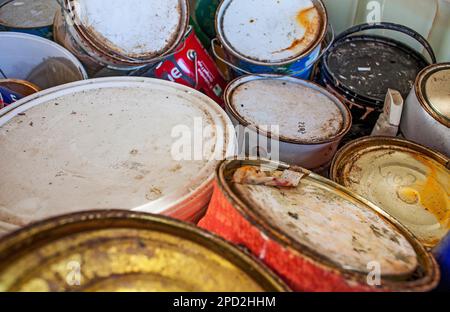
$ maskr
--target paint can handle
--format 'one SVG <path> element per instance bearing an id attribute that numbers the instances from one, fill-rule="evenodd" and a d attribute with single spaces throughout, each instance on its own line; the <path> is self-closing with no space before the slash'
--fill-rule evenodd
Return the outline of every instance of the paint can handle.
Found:
<path id="1" fill-rule="evenodd" d="M 8 79 L 8 78 L 2 69 L 0 67 L 0 74 L 4 79 Z"/>

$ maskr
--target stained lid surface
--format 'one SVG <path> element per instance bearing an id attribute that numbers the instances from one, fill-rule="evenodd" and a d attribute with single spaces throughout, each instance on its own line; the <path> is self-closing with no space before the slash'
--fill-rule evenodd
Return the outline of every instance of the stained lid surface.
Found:
<path id="1" fill-rule="evenodd" d="M 10 26 L 27 28 L 34 27 L 40 27 L 52 25 L 56 13 L 59 8 L 59 6 L 56 0 L 16 0 L 12 1 L 8 1 L 3 5 L 0 6 L 0 23 Z"/>

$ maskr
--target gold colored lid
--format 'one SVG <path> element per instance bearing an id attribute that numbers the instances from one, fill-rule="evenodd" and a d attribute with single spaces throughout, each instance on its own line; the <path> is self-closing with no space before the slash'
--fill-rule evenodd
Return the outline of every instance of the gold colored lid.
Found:
<path id="1" fill-rule="evenodd" d="M 373 137 L 354 141 L 342 149 L 336 156 L 332 165 L 331 174 L 332 179 L 364 197 L 385 210 L 410 230 L 426 247 L 434 247 L 446 234 L 450 228 L 450 172 L 448 168 L 449 160 L 444 156 L 421 146 L 405 140 L 391 138 Z"/>
<path id="2" fill-rule="evenodd" d="M 255 260 L 224 241 L 193 226 L 161 216 L 121 211 L 94 211 L 69 215 L 48 220 L 34 225 L 8 236 L 0 240 L 0 291 L 253 291 L 284 291 L 289 290 L 278 278 Z"/>

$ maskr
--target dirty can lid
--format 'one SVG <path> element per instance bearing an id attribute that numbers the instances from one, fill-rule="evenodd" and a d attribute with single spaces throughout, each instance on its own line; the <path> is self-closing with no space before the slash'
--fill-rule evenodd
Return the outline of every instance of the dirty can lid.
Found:
<path id="1" fill-rule="evenodd" d="M 445 65 L 432 72 L 426 79 L 424 89 L 426 98 L 428 102 L 434 111 L 439 115 L 446 119 L 450 124 L 450 64 Z"/>
<path id="2" fill-rule="evenodd" d="M 371 201 L 394 217 L 412 232 L 425 246 L 434 247 L 446 234 L 450 228 L 450 201 L 449 197 L 450 183 L 450 173 L 446 165 L 447 161 L 445 157 L 425 148 L 407 141 L 398 139 L 376 138 L 368 138 L 353 142 L 339 152 L 332 167 L 332 178 L 336 181 Z"/>
<path id="3" fill-rule="evenodd" d="M 184 27 L 188 22 L 188 6 L 186 0 L 139 0 L 133 1 L 132 5 L 126 5 L 120 0 L 72 0 L 70 5 L 76 21 L 80 24 L 79 29 L 101 47 L 124 57 L 135 59 L 145 59 L 162 55 L 176 46 L 184 35 Z"/>
<path id="4" fill-rule="evenodd" d="M 0 3 L 0 24 L 12 27 L 23 28 L 29 28 L 49 26 L 53 24 L 54 18 L 59 6 L 56 0 L 14 0 L 12 1 L 7 1 L 2 6 Z"/>
<path id="5" fill-rule="evenodd" d="M 226 92 L 227 109 L 245 126 L 252 126 L 264 132 L 264 128 L 284 141 L 309 144 L 317 144 L 332 140 L 346 132 L 350 125 L 350 114 L 344 104 L 321 87 L 313 83 L 293 78 L 285 78 L 246 76 L 233 82 Z M 275 133 L 273 126 L 279 127 L 279 135 Z"/>
<path id="6" fill-rule="evenodd" d="M 245 59 L 266 63 L 277 63 L 289 61 L 301 55 L 317 46 L 326 29 L 326 16 L 325 9 L 318 5 L 318 1 L 304 0 L 292 0 L 282 1 L 270 0 L 266 1 L 252 0 L 228 0 L 222 2 L 219 8 L 216 23 L 219 38 L 232 50 Z"/>

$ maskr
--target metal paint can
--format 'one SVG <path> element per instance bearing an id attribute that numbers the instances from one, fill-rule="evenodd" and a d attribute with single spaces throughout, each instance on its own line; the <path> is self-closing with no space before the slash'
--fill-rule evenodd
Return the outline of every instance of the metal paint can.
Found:
<path id="1" fill-rule="evenodd" d="M 214 194 L 206 216 L 200 221 L 199 225 L 220 235 L 226 239 L 249 250 L 279 275 L 294 291 L 427 291 L 433 289 L 439 281 L 439 269 L 434 259 L 414 237 L 414 236 L 394 219 L 370 202 L 331 181 L 311 173 L 303 178 L 298 186 L 291 188 L 281 188 L 259 185 L 249 185 L 233 183 L 234 175 L 239 168 L 251 166 L 265 172 L 275 172 L 287 170 L 303 172 L 306 170 L 281 163 L 265 161 L 227 160 L 218 165 Z M 371 271 L 377 267 L 373 272 L 377 271 L 378 281 L 371 280 Z"/>
<path id="2" fill-rule="evenodd" d="M 115 0 L 90 1 L 86 0 L 63 0 L 63 14 L 57 14 L 55 22 L 55 40 L 77 55 L 86 67 L 90 75 L 94 76 L 97 72 L 105 67 L 122 73 L 137 69 L 148 64 L 156 63 L 172 53 L 183 39 L 189 23 L 189 6 L 187 0 L 148 1 L 144 0 L 135 1 L 132 6 L 123 7 L 123 1 Z"/>
<path id="3" fill-rule="evenodd" d="M 94 211 L 63 216 L 37 223 L 0 240 L 0 291 L 61 292 L 65 291 L 92 292 L 138 291 L 147 292 L 209 292 L 213 291 L 222 292 L 276 292 L 289 291 L 288 287 L 276 276 L 255 259 L 217 237 L 191 225 L 160 216 L 124 211 Z"/>
<path id="4" fill-rule="evenodd" d="M 10 159 L 0 163 L 0 231 L 13 227 L 20 227 L 45 218 L 66 213 L 97 209 L 114 209 L 118 207 L 131 210 L 163 214 L 194 222 L 202 216 L 211 196 L 215 168 L 218 160 L 234 153 L 234 132 L 230 121 L 223 110 L 212 100 L 199 92 L 181 85 L 150 78 L 117 77 L 83 81 L 65 85 L 37 93 L 3 109 L 0 114 L 0 152 L 2 159 Z"/>
<path id="5" fill-rule="evenodd" d="M 7 0 L 0 4 L 0 31 L 5 31 L 22 32 L 31 34 L 46 38 L 51 40 L 53 37 L 53 23 L 54 17 L 59 7 L 57 0 Z"/>
<path id="6" fill-rule="evenodd" d="M 333 180 L 355 192 L 374 203 L 394 217 L 412 232 L 421 242 L 425 247 L 434 247 L 448 232 L 450 228 L 450 201 L 449 197 L 450 183 L 450 161 L 448 157 L 418 144 L 398 138 L 376 137 L 368 137 L 350 143 L 338 152 L 333 162 L 330 175 Z"/>
<path id="7" fill-rule="evenodd" d="M 448 234 L 433 251 L 433 255 L 434 254 L 440 266 L 442 275 L 441 282 L 438 289 L 440 291 L 450 291 L 450 234 Z"/>
<path id="8" fill-rule="evenodd" d="M 450 63 L 443 63 L 429 66 L 420 73 L 417 78 L 413 89 L 407 99 L 403 113 L 401 125 L 402 134 L 408 139 L 437 150 L 450 157 Z"/>
<path id="9" fill-rule="evenodd" d="M 141 76 L 158 78 L 182 84 L 198 90 L 207 95 L 223 107 L 223 93 L 227 84 L 214 61 L 201 43 L 193 29 L 191 29 L 184 40 L 177 49 L 178 51 L 174 54 L 165 58 L 166 59 L 155 66 L 151 65 L 132 73 L 131 76 Z"/>
<path id="10" fill-rule="evenodd" d="M 0 79 L 0 109 L 7 106 L 12 104 L 26 96 L 33 94 L 41 90 L 35 85 L 29 82 L 21 80 L 13 79 Z"/>
<path id="11" fill-rule="evenodd" d="M 5 77 L 24 80 L 29 82 L 41 89 L 45 89 L 71 82 L 80 80 L 87 79 L 87 75 L 81 63 L 69 51 L 57 44 L 49 40 L 36 36 L 28 34 L 11 32 L 0 32 L 0 44 L 2 52 L 0 55 L 0 68 Z"/>
<path id="12" fill-rule="evenodd" d="M 273 0 L 261 2 L 257 0 L 224 0 L 218 7 L 216 17 L 216 30 L 218 39 L 228 55 L 229 61 L 222 60 L 235 69 L 238 75 L 246 74 L 279 74 L 293 76 L 306 79 L 310 77 L 315 63 L 320 56 L 321 46 L 327 35 L 328 15 L 325 7 L 321 0 L 299 0 L 279 1 Z"/>
<path id="13" fill-rule="evenodd" d="M 2 108 L 5 106 L 7 106 L 23 98 L 23 95 L 21 95 L 11 90 L 1 86 L 1 80 L 0 83 L 0 108 Z"/>
<path id="14" fill-rule="evenodd" d="M 370 134 L 383 109 L 385 97 L 389 88 L 398 90 L 405 99 L 410 91 L 419 72 L 431 63 L 435 63 L 436 59 L 433 50 L 427 40 L 413 30 L 405 26 L 391 23 L 378 23 L 374 24 L 363 24 L 352 27 L 337 36 L 331 47 L 324 55 L 320 64 L 320 77 L 321 83 L 348 105 L 352 111 L 355 128 L 351 136 L 355 138 Z M 408 36 L 420 43 L 429 56 L 429 60 L 411 46 L 394 39 L 389 34 L 400 33 Z M 383 30 L 383 35 L 374 34 L 374 30 Z"/>
<path id="15" fill-rule="evenodd" d="M 334 96 L 320 86 L 315 83 L 291 77 L 259 76 L 243 76 L 230 83 L 225 92 L 226 111 L 236 126 L 241 126 L 242 131 L 238 131 L 239 151 L 240 155 L 263 157 L 286 162 L 313 170 L 317 170 L 329 164 L 337 150 L 340 142 L 351 127 L 351 114 L 348 108 Z M 246 147 L 246 132 L 258 138 L 258 154 Z M 277 140 L 279 147 L 264 145 L 271 139 Z"/>

